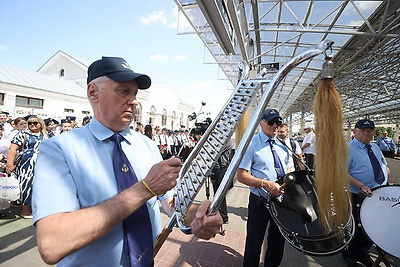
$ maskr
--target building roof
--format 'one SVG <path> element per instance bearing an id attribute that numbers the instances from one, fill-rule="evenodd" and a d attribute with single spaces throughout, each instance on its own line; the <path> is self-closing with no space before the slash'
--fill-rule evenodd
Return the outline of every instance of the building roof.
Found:
<path id="1" fill-rule="evenodd" d="M 61 50 L 58 50 L 55 54 L 42 65 L 36 72 L 43 73 L 50 67 L 58 60 L 63 57 L 74 63 L 76 66 L 86 71 L 88 67 L 91 64 L 88 61 L 74 57 Z"/>
<path id="2" fill-rule="evenodd" d="M 5 83 L 14 85 L 27 87 L 66 95 L 78 97 L 82 97 L 86 98 L 86 89 L 81 87 L 77 83 L 48 75 L 39 73 L 32 71 L 5 64 L 0 64 L 0 83 Z"/>

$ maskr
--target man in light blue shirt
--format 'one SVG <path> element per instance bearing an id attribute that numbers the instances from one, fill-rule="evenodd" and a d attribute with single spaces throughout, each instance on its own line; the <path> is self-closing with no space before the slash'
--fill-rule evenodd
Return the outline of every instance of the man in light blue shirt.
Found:
<path id="1" fill-rule="evenodd" d="M 36 165 L 33 195 L 33 221 L 36 226 L 38 249 L 44 261 L 49 264 L 54 264 L 59 262 L 59 266 L 132 266 L 124 238 L 125 232 L 122 226 L 123 221 L 142 206 L 146 205 L 150 217 L 151 231 L 147 234 L 155 240 L 160 232 L 160 217 L 158 205 L 156 201 L 161 195 L 162 204 L 167 213 L 171 214 L 173 210 L 173 198 L 170 191 L 175 185 L 182 162 L 176 157 L 163 161 L 157 148 L 150 139 L 143 135 L 133 131 L 129 127 L 136 113 L 138 89 L 148 89 L 152 82 L 147 75 L 135 73 L 122 58 L 104 57 L 88 66 L 87 94 L 94 113 L 92 121 L 86 126 L 50 139 L 42 144 Z M 119 192 L 113 166 L 113 151 L 115 143 L 108 138 L 116 133 L 120 134 L 124 139 L 121 143 L 122 148 L 139 181 L 121 192 Z M 193 233 L 200 238 L 209 239 L 219 232 L 222 220 L 219 214 L 206 214 L 210 202 L 205 202 L 198 208 L 195 218 L 191 224 Z M 146 251 L 153 256 L 152 248 Z"/>
<path id="2" fill-rule="evenodd" d="M 385 157 L 389 157 L 393 158 L 395 156 L 396 152 L 396 146 L 392 138 L 388 137 L 388 133 L 386 130 L 382 132 L 382 136 L 381 137 L 377 139 L 376 144 L 378 145 L 382 152 Z"/>
<path id="3" fill-rule="evenodd" d="M 371 141 L 375 133 L 375 126 L 374 122 L 368 119 L 362 119 L 357 122 L 353 130 L 355 137 L 353 140 L 348 143 L 348 168 L 350 187 L 352 194 L 353 212 L 356 223 L 355 225 L 361 225 L 357 213 L 358 209 L 357 205 L 361 205 L 362 199 L 359 195 L 359 193 L 364 194 L 368 197 L 372 196 L 372 189 L 381 185 L 385 185 L 389 182 L 394 182 L 394 180 L 387 165 L 387 163 L 378 146 Z M 373 262 L 368 253 L 368 251 L 372 245 L 368 238 L 360 227 L 356 227 L 355 235 L 347 249 L 342 252 L 343 257 L 348 266 L 357 266 L 357 260 L 367 266 L 372 266 Z M 375 179 L 375 173 L 370 159 L 368 153 L 368 147 L 369 145 L 378 161 L 384 177 L 383 181 L 380 185 Z"/>
<path id="4" fill-rule="evenodd" d="M 268 192 L 275 196 L 281 195 L 284 191 L 276 181 L 278 177 L 277 165 L 274 159 L 273 150 L 275 150 L 281 165 L 279 169 L 283 168 L 282 173 L 287 173 L 287 166 L 290 158 L 290 154 L 287 148 L 280 142 L 276 140 L 277 129 L 282 123 L 282 119 L 276 109 L 266 109 L 263 113 L 260 123 L 261 131 L 254 136 L 239 166 L 237 173 L 237 180 L 249 186 L 251 192 L 249 198 L 248 210 L 247 233 L 243 264 L 244 266 L 253 267 L 259 267 L 261 250 L 268 223 L 269 223 L 268 233 L 267 248 L 264 261 L 264 266 L 278 266 L 282 262 L 285 241 L 265 204 Z"/>

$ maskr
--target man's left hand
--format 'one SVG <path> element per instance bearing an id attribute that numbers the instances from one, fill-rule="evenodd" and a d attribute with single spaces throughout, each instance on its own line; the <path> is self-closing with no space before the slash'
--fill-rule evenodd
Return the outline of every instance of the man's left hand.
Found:
<path id="1" fill-rule="evenodd" d="M 208 200 L 204 200 L 197 210 L 194 218 L 191 224 L 191 228 L 194 235 L 198 237 L 203 239 L 208 240 L 213 237 L 220 232 L 221 227 L 223 223 L 223 220 L 221 216 L 218 211 L 212 214 L 207 214 L 209 207 L 212 203 Z"/>

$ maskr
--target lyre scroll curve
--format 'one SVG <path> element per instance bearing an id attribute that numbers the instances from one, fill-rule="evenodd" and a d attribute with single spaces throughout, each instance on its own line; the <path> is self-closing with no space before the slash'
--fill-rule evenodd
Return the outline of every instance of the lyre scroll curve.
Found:
<path id="1" fill-rule="evenodd" d="M 241 141 L 218 189 L 213 199 L 210 209 L 210 213 L 216 212 L 228 190 L 229 184 L 234 178 L 235 172 L 243 156 L 256 129 L 262 114 L 279 84 L 287 74 L 288 72 L 301 63 L 323 53 L 332 46 L 333 41 L 322 41 L 316 48 L 310 49 L 289 60 L 274 76 L 272 80 L 262 79 L 248 79 L 249 73 L 249 66 L 243 62 L 241 67 L 241 79 L 238 83 L 232 94 L 220 112 L 206 131 L 183 165 L 181 169 L 175 190 L 175 212 L 168 222 L 156 243 L 155 250 L 155 255 L 175 225 L 178 224 L 179 228 L 185 233 L 191 233 L 190 227 L 186 226 L 184 222 L 185 217 L 189 208 L 207 177 L 220 156 L 222 152 L 222 148 L 228 143 L 238 124 L 259 90 L 267 83 L 269 83 L 262 95 L 255 111 Z"/>

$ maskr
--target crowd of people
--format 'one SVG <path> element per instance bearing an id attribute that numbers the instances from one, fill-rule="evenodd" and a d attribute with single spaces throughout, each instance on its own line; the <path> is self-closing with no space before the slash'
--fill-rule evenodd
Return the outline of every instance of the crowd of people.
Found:
<path id="1" fill-rule="evenodd" d="M 153 251 L 156 240 L 161 231 L 161 222 L 159 206 L 154 204 L 159 200 L 164 211 L 170 216 L 174 211 L 173 191 L 182 164 L 200 139 L 203 131 L 196 129 L 189 130 L 183 125 L 176 130 L 138 123 L 131 128 L 137 104 L 136 93 L 150 87 L 151 79 L 147 75 L 134 72 L 123 58 L 104 57 L 91 64 L 88 70 L 87 95 L 95 116 L 83 118 L 81 127 L 77 126 L 76 117 L 70 116 L 58 121 L 51 118 L 43 119 L 35 115 L 8 120 L 6 112 L 0 113 L 0 168 L 7 173 L 15 173 L 19 180 L 20 192 L 21 218 L 32 218 L 36 228 L 38 248 L 43 259 L 47 264 L 95 266 L 150 266 L 154 265 Z M 265 193 L 277 197 L 285 193 L 284 187 L 277 181 L 286 174 L 299 170 L 312 169 L 314 164 L 316 135 L 310 125 L 304 128 L 306 135 L 301 144 L 289 136 L 289 129 L 276 109 L 265 109 L 259 122 L 260 130 L 252 139 L 240 163 L 236 174 L 238 181 L 248 186 L 250 190 L 248 206 L 247 230 L 243 266 L 259 266 L 262 246 L 266 230 L 268 234 L 264 266 L 280 266 L 283 257 L 285 240 L 266 205 Z M 371 143 L 375 132 L 375 125 L 373 121 L 365 119 L 357 122 L 353 130 L 355 138 L 349 143 L 348 176 L 354 206 L 360 203 L 360 192 L 367 197 L 372 196 L 374 188 L 394 181 L 382 151 L 385 147 L 392 151 L 386 131 L 379 142 Z M 189 210 L 190 225 L 194 234 L 202 239 L 210 239 L 218 233 L 222 224 L 229 221 L 225 198 L 221 208 L 217 213 L 207 214 L 211 202 L 205 201 Z M 357 261 L 372 267 L 372 261 L 367 253 L 371 244 L 362 231 L 357 228 L 355 236 L 342 255 L 348 266 L 357 266 Z M 230 153 L 232 144 L 228 144 L 212 172 L 213 188 L 217 189 L 232 157 Z"/>
<path id="2" fill-rule="evenodd" d="M 184 162 L 187 157 L 200 139 L 202 133 L 193 128 L 190 132 L 184 125 L 181 125 L 179 129 L 175 130 L 170 130 L 164 127 L 162 128 L 159 126 L 154 126 L 148 124 L 143 127 L 139 127 L 143 124 L 137 123 L 138 127 L 135 128 L 135 131 L 139 132 L 145 135 L 151 139 L 157 146 L 161 154 L 163 159 L 167 159 L 173 156 L 180 157 Z"/>
<path id="3" fill-rule="evenodd" d="M 43 119 L 39 116 L 35 115 L 29 115 L 22 117 L 18 117 L 14 119 L 9 118 L 9 112 L 0 112 L 0 171 L 7 174 L 14 173 L 18 179 L 20 191 L 20 199 L 11 202 L 12 205 L 21 206 L 22 210 L 20 216 L 25 219 L 32 219 L 32 212 L 31 208 L 32 196 L 32 187 L 34 179 L 35 167 L 39 149 L 39 144 L 46 139 L 71 130 L 77 128 L 76 117 L 72 116 L 68 116 L 59 123 L 57 120 L 50 118 Z M 2 201 L 2 209 L 9 207 L 9 203 Z M 7 216 L 4 212 L 0 212 L 0 217 L 4 218 Z M 86 119 L 90 117 L 85 117 L 84 121 Z"/>
<path id="4" fill-rule="evenodd" d="M 32 219 L 31 203 L 32 191 L 32 185 L 34 180 L 35 166 L 39 150 L 39 144 L 44 140 L 85 126 L 92 120 L 92 116 L 86 116 L 79 127 L 75 116 L 67 116 L 59 121 L 52 118 L 47 118 L 43 119 L 39 116 L 35 115 L 29 115 L 22 117 L 18 117 L 14 119 L 10 118 L 9 113 L 0 111 L 0 172 L 9 174 L 14 172 L 19 181 L 20 187 L 20 200 L 10 202 L 15 206 L 21 206 L 22 210 L 20 216 L 25 219 Z M 190 133 L 183 124 L 178 130 L 168 130 L 166 127 L 161 130 L 160 126 L 153 126 L 149 124 L 144 126 L 138 121 L 135 130 L 150 138 L 158 148 L 161 155 L 164 160 L 176 156 L 184 162 L 201 137 L 201 133 L 193 128 Z M 10 206 L 4 202 L 1 206 L 2 210 Z M 6 214 L 0 210 L 0 217 L 5 218 Z"/>

